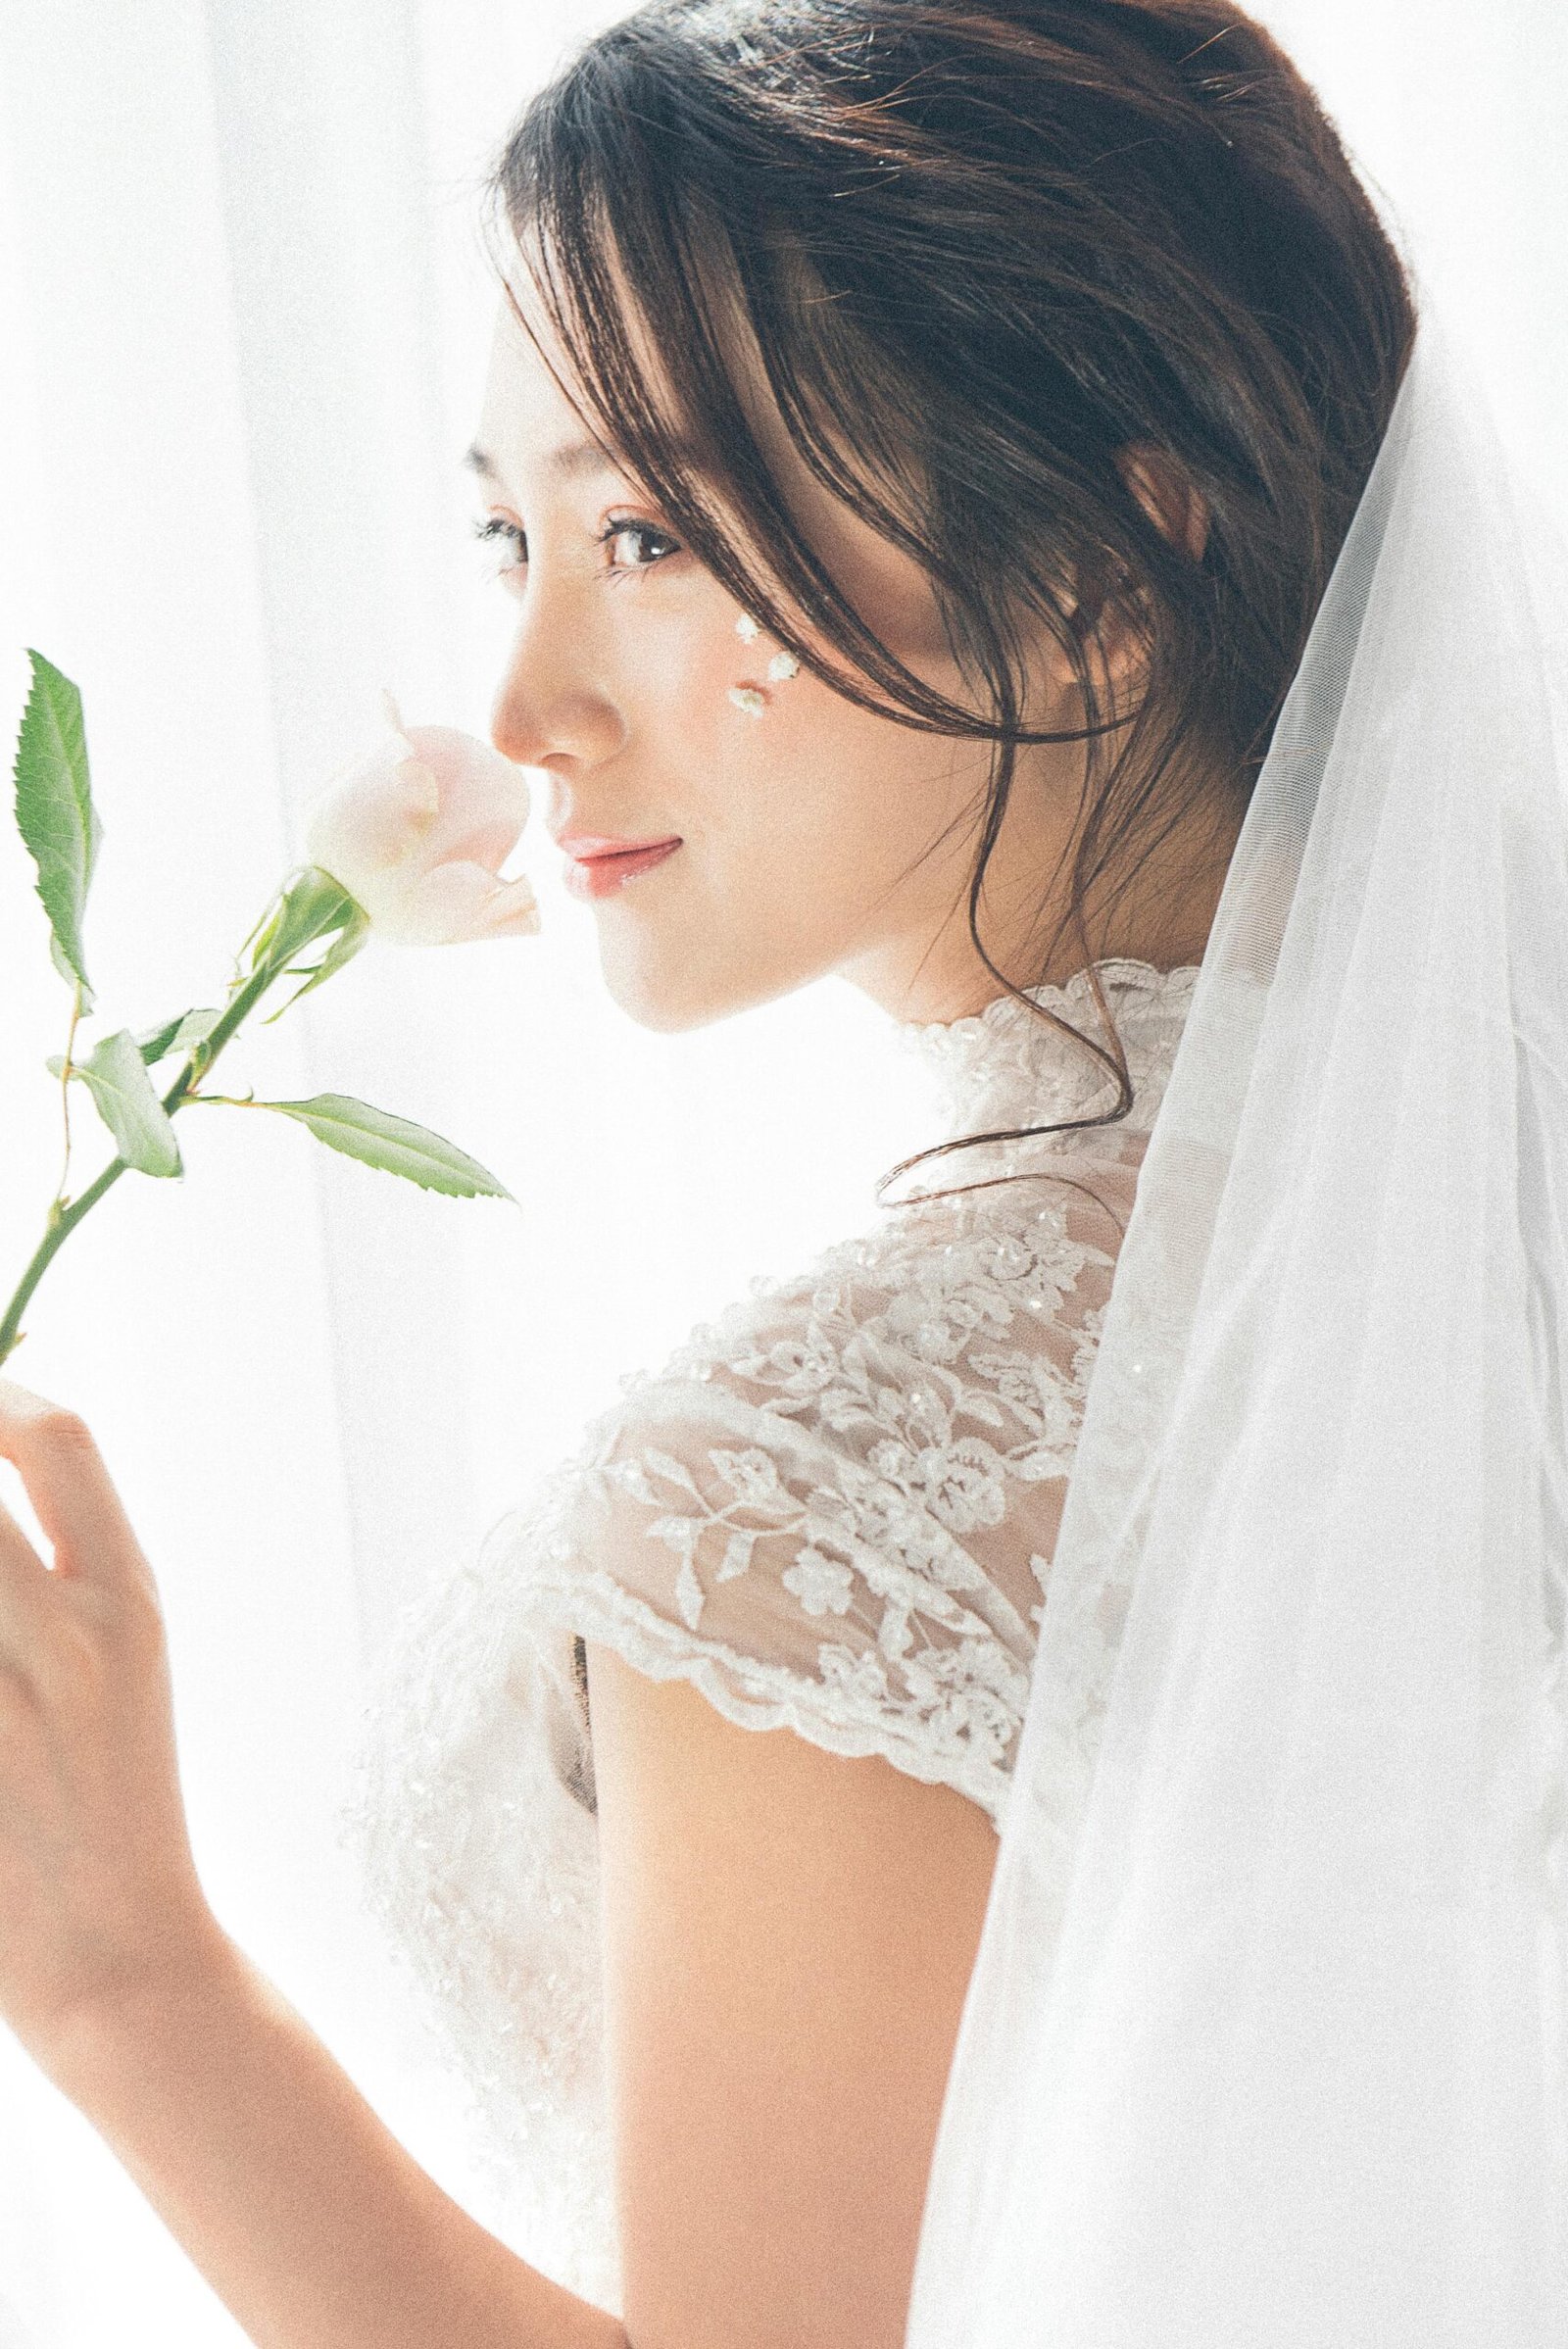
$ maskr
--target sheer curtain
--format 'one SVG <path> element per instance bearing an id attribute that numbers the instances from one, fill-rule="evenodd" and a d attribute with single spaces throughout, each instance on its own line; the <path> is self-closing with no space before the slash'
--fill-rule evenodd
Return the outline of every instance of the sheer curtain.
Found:
<path id="1" fill-rule="evenodd" d="M 341 1089 L 435 1127 L 495 1168 L 521 1203 L 443 1201 L 330 1154 L 282 1118 L 182 1119 L 183 1183 L 126 1178 L 46 1276 L 10 1372 L 88 1415 L 159 1573 L 169 1617 L 185 1789 L 202 1875 L 221 1919 L 308 2016 L 427 2168 L 505 2234 L 466 2158 L 455 2093 L 427 2060 L 399 1984 L 358 1914 L 331 1825 L 363 1671 L 405 1590 L 461 1554 L 612 1395 L 620 1370 L 653 1357 L 760 1272 L 782 1270 L 869 1211 L 873 1176 L 927 1138 L 914 1074 L 885 1053 L 883 1014 L 836 979 L 685 1037 L 639 1031 L 602 994 L 590 912 L 561 896 L 540 800 L 516 860 L 537 877 L 546 926 L 540 939 L 414 954 L 376 948 L 224 1064 L 266 1099 Z M 136 1027 L 213 998 L 242 938 L 290 862 L 301 802 L 364 733 L 384 681 L 410 716 L 483 729 L 511 612 L 477 581 L 458 459 L 474 426 L 494 298 L 475 233 L 476 181 L 494 139 L 565 44 L 621 7 L 417 0 L 167 0 L 133 11 L 92 0 L 3 0 L 0 34 L 0 712 L 9 744 L 34 645 L 81 684 L 105 840 L 88 912 L 87 954 L 103 1021 Z M 1262 10 L 1322 91 L 1486 367 L 1504 423 L 1553 500 L 1568 502 L 1554 422 L 1568 343 L 1554 135 L 1568 88 L 1557 0 L 1519 0 L 1483 24 L 1460 6 L 1306 0 Z M 0 2347 L 218 2349 L 240 2332 L 88 2129 L 0 2033 Z M 0 849 L 0 1288 L 9 1296 L 60 1176 L 59 1099 L 41 1063 L 63 1044 L 68 1004 L 7 803 Z M 74 1192 L 109 1154 L 81 1104 L 73 1112 Z M 0 1468 L 5 1501 L 29 1522 L 15 1474 Z"/>

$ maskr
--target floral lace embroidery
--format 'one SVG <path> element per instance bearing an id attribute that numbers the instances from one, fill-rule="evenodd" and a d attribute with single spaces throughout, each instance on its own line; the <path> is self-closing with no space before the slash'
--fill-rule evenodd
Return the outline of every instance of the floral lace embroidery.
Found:
<path id="1" fill-rule="evenodd" d="M 1000 1343 L 1015 1315 L 1051 1307 L 1089 1264 L 1110 1272 L 1107 1250 L 1063 1237 L 1055 1207 L 1035 1209 L 1037 1237 L 941 1244 L 933 1279 L 924 1248 L 908 1238 L 874 1264 L 883 1312 L 832 1279 L 806 1295 L 780 1286 L 753 1301 L 744 1324 L 805 1331 L 747 1348 L 733 1319 L 658 1375 L 637 1375 L 545 1521 L 536 1516 L 525 1537 L 528 1616 L 609 1638 L 645 1670 L 686 1670 L 730 1716 L 761 1727 L 784 1721 L 841 1752 L 884 1751 L 920 1777 L 948 1779 L 999 1816 L 1010 1749 L 1023 1707 L 1046 1556 L 1026 1549 L 1029 1595 L 976 1562 L 973 1538 L 1008 1516 L 1008 1486 L 1063 1479 L 1092 1355 L 1093 1324 L 1060 1363 L 1037 1348 Z M 770 1635 L 756 1600 L 718 1604 L 724 1585 L 761 1574 L 789 1597 Z M 974 1250 L 1006 1266 L 985 1283 L 966 1262 Z M 652 1542 L 668 1556 L 628 1567 L 628 1553 Z M 895 1336 L 895 1324 L 917 1299 L 921 1323 Z M 585 1538 L 584 1510 L 598 1494 L 597 1540 Z M 696 1435 L 734 1429 L 736 1442 L 701 1444 Z M 789 1614 L 798 1636 L 778 1637 Z"/>
<path id="2" fill-rule="evenodd" d="M 474 1562 L 432 1584 L 396 1626 L 369 1690 L 343 1833 L 358 1850 L 368 1901 L 416 1976 L 426 2016 L 466 2080 L 506 2217 L 492 2222 L 535 2265 L 620 2314 L 600 2036 L 596 1819 L 583 1641 L 604 1640 L 652 1677 L 686 1677 L 734 1722 L 784 1727 L 843 1755 L 879 1754 L 917 1779 L 954 1786 L 1002 1823 L 1025 1708 L 1047 1577 L 1121 1234 L 1197 974 L 1118 961 L 1099 966 L 1136 1088 L 1133 1113 L 1114 1126 L 994 1146 L 930 1162 L 933 1186 L 1013 1171 L 1026 1178 L 955 1198 L 910 1203 L 789 1280 L 760 1279 L 714 1323 L 699 1325 L 660 1369 L 630 1372 L 576 1452 L 490 1530 Z M 1099 1060 L 1005 996 L 969 1020 L 896 1030 L 946 1086 L 956 1134 L 1093 1114 L 1115 1098 Z M 1108 1633 L 1090 1604 L 1064 1632 L 1082 1660 L 1084 1721 L 1092 1717 Z M 1093 1034 L 1094 999 L 1085 974 L 1033 995 Z"/>

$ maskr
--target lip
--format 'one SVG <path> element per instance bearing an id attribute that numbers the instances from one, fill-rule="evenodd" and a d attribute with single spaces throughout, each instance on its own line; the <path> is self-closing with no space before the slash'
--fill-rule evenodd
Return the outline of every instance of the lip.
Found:
<path id="1" fill-rule="evenodd" d="M 643 848 L 594 856 L 568 857 L 564 884 L 569 896 L 595 902 L 632 884 L 675 855 L 683 843 L 677 837 Z"/>
<path id="2" fill-rule="evenodd" d="M 556 845 L 576 861 L 588 861 L 604 856 L 643 852 L 654 848 L 678 844 L 678 836 L 651 836 L 641 839 L 632 839 L 582 834 L 563 834 L 558 839 Z"/>

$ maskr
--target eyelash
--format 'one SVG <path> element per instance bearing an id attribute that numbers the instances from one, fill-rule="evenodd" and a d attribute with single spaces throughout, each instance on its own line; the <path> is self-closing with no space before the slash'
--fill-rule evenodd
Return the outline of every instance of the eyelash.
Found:
<path id="1" fill-rule="evenodd" d="M 599 536 L 597 544 L 605 545 L 625 534 L 662 542 L 667 552 L 680 552 L 678 544 L 666 533 L 652 525 L 641 523 L 624 516 L 612 516 Z M 493 516 L 473 524 L 474 536 L 483 542 L 492 542 L 509 537 L 520 547 L 524 535 L 518 526 L 500 517 Z M 624 575 L 632 575 L 657 567 L 658 563 L 667 559 L 667 553 L 651 563 L 629 566 L 611 566 Z M 521 561 L 500 565 L 497 576 L 525 567 Z"/>

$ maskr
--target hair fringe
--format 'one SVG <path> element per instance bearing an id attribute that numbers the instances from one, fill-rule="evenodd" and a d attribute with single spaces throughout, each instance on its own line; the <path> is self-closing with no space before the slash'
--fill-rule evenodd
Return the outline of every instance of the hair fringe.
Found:
<path id="1" fill-rule="evenodd" d="M 1118 1076 L 1118 1103 L 1102 1116 L 950 1139 L 900 1162 L 876 1190 L 930 1155 L 1124 1119 L 1134 1091 L 1090 948 L 1087 899 L 1103 880 L 1105 927 L 1139 866 L 1204 800 L 1229 822 L 1244 815 L 1329 576 L 1383 437 L 1413 344 L 1416 318 L 1407 271 L 1315 93 L 1265 28 L 1222 0 L 652 0 L 587 41 L 529 102 L 499 150 L 488 183 L 500 277 L 519 254 L 571 366 L 567 396 L 606 446 L 645 482 L 702 563 L 808 670 L 857 707 L 918 730 L 991 741 L 995 753 L 967 907 L 971 943 L 1003 990 L 1054 1019 L 995 965 L 978 932 L 981 888 L 1024 746 L 1082 742 L 1085 799 L 1067 898 L 1040 967 L 1074 937 L 1114 1049 L 1055 1021 Z M 817 479 L 928 570 L 959 672 L 984 700 L 978 710 L 935 692 L 869 630 L 802 536 L 748 422 L 726 338 L 737 316 L 755 339 L 791 440 Z M 1209 524 L 1200 559 L 1168 540 L 1130 492 L 1116 456 L 1139 442 L 1158 450 L 1202 499 Z M 1026 639 L 1044 625 L 1068 660 L 1087 724 L 1054 732 L 1022 724 Z M 1108 620 L 1131 627 L 1149 665 L 1142 701 L 1125 716 L 1106 707 L 1092 671 Z M 657 398 L 638 367 L 620 288 L 640 323 L 653 326 L 669 399 Z M 770 553 L 771 576 L 757 576 L 723 516 L 727 508 Z M 798 630 L 803 613 L 840 660 L 829 663 Z"/>

